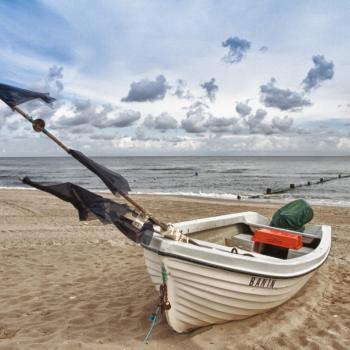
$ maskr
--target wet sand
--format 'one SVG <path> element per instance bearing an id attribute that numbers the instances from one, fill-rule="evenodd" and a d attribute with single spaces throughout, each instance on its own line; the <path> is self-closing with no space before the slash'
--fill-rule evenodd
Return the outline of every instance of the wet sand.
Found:
<path id="1" fill-rule="evenodd" d="M 77 215 L 73 207 L 51 196 L 37 191 L 0 189 L 0 350 L 29 349 L 95 349 L 100 350 L 139 349 L 150 324 L 147 319 L 157 305 L 158 297 L 144 266 L 142 249 L 122 236 L 113 226 L 104 226 L 98 222 L 83 223 L 78 221 Z M 331 225 L 333 232 L 333 244 L 329 259 L 314 275 L 306 286 L 292 299 L 283 305 L 267 313 L 244 320 L 209 327 L 186 334 L 175 334 L 162 319 L 153 332 L 147 349 L 301 349 L 350 349 L 350 208 L 314 207 L 315 215 L 313 222 Z M 142 195 L 135 197 L 141 204 L 167 222 L 173 222 L 249 210 L 269 216 L 278 208 L 277 204 L 215 200 L 179 197 Z"/>

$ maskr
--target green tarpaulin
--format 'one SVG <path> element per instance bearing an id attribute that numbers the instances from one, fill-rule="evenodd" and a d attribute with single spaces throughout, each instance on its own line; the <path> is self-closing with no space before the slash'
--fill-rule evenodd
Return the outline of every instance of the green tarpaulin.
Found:
<path id="1" fill-rule="evenodd" d="M 313 216 L 313 210 L 310 206 L 304 199 L 299 199 L 289 203 L 278 210 L 273 216 L 270 226 L 290 230 L 302 232 L 305 224 L 312 220 Z"/>

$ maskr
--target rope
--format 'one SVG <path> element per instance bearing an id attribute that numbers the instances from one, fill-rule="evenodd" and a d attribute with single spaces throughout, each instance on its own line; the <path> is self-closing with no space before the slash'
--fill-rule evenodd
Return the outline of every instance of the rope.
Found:
<path id="1" fill-rule="evenodd" d="M 149 330 L 146 335 L 140 348 L 140 350 L 144 350 L 146 344 L 147 345 L 148 343 L 148 339 L 149 339 L 154 328 L 157 322 L 158 318 L 158 314 L 161 308 L 159 305 L 158 305 L 155 311 L 150 317 L 149 319 L 153 322 L 152 323 Z"/>
<path id="2" fill-rule="evenodd" d="M 247 256 L 252 257 L 254 257 L 254 255 L 247 253 L 239 253 L 237 248 L 235 247 L 233 247 L 231 251 L 231 253 L 239 255 Z"/>
<path id="3" fill-rule="evenodd" d="M 166 283 L 168 278 L 168 274 L 164 265 L 162 264 L 161 268 L 162 278 L 162 283 L 160 286 L 159 292 L 160 292 L 159 298 L 159 302 L 154 313 L 153 312 L 149 318 L 149 320 L 153 322 L 152 323 L 149 330 L 146 335 L 140 348 L 140 350 L 144 350 L 146 344 L 147 346 L 148 343 L 148 339 L 149 339 L 158 319 L 158 314 L 165 311 L 170 309 L 172 307 L 171 306 L 168 300 L 167 291 L 167 287 Z"/>

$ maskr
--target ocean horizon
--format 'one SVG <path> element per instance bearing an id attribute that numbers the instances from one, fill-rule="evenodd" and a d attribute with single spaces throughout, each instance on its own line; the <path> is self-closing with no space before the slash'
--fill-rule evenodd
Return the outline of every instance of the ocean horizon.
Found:
<path id="1" fill-rule="evenodd" d="M 93 157 L 102 164 L 124 176 L 129 181 L 132 193 L 139 194 L 180 195 L 214 198 L 236 199 L 238 195 L 243 199 L 259 195 L 263 197 L 268 187 L 275 191 L 287 188 L 292 184 L 297 185 L 316 182 L 322 178 L 326 179 L 336 177 L 340 174 L 350 174 L 350 156 L 199 156 L 120 156 L 116 157 L 104 156 Z M 91 190 L 101 192 L 108 191 L 102 182 L 94 175 L 70 157 L 60 156 L 56 157 L 0 157 L 0 188 L 29 188 L 20 182 L 19 178 L 27 176 L 36 181 L 47 183 L 60 182 L 71 182 Z M 297 198 L 304 198 L 312 203 L 317 204 L 348 206 L 350 202 L 350 178 L 343 178 L 333 181 L 297 188 L 290 192 L 269 196 L 267 200 L 284 202 Z"/>

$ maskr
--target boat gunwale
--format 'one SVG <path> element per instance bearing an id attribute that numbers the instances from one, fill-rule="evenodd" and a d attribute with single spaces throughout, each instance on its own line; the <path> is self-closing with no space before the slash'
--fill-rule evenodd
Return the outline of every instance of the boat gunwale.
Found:
<path id="1" fill-rule="evenodd" d="M 250 257 L 239 254 L 233 254 L 228 251 L 215 249 L 216 244 L 198 239 L 193 240 L 199 243 L 203 241 L 203 246 L 191 245 L 190 249 L 188 243 L 180 242 L 171 240 L 155 232 L 150 244 L 148 245 L 141 243 L 142 247 L 159 255 L 173 258 L 208 267 L 252 276 L 284 279 L 297 278 L 311 273 L 319 268 L 328 258 L 331 248 L 331 227 L 327 225 L 319 225 L 321 230 L 320 242 L 316 248 L 310 253 L 290 259 L 284 260 L 253 253 L 255 261 Z M 189 231 L 194 232 L 203 228 L 206 220 L 215 228 L 221 227 L 242 222 L 248 225 L 256 225 L 261 226 L 262 222 L 267 222 L 267 218 L 255 212 L 241 212 L 237 213 L 215 216 L 206 218 L 175 223 L 174 226 L 184 228 L 189 224 Z M 244 266 L 238 267 L 232 266 L 235 260 Z M 215 254 L 219 254 L 220 258 L 219 261 L 215 261 Z M 285 272 L 282 270 L 288 266 L 289 269 Z M 199 256 L 202 252 L 206 258 Z M 267 274 L 262 268 L 266 267 Z M 295 271 L 298 267 L 300 271 Z M 257 222 L 252 219 L 255 217 Z M 261 264 L 254 264 L 258 262 Z"/>
<path id="2" fill-rule="evenodd" d="M 214 263 L 210 259 L 204 260 L 199 257 L 190 257 L 187 251 L 178 253 L 170 252 L 171 246 L 187 248 L 188 243 L 173 241 L 166 238 L 157 233 L 153 237 L 150 245 L 141 244 L 143 248 L 161 256 L 169 257 L 188 262 L 221 270 L 247 275 L 260 277 L 271 278 L 289 279 L 301 277 L 309 274 L 316 270 L 325 263 L 329 255 L 331 248 L 331 227 L 327 225 L 320 225 L 322 234 L 319 244 L 313 251 L 305 255 L 285 260 L 281 260 L 273 258 L 267 260 L 265 255 L 261 263 L 278 268 L 289 265 L 293 265 L 297 268 L 304 264 L 306 265 L 312 263 L 312 260 L 320 260 L 313 266 L 307 266 L 300 272 L 295 272 L 291 271 L 287 273 L 271 272 L 268 274 L 260 271 L 256 271 L 250 266 L 243 268 L 232 267 L 224 262 Z M 212 222 L 223 218 L 226 220 L 230 218 L 244 217 L 246 215 L 256 214 L 261 217 L 261 215 L 254 212 L 244 212 L 240 213 L 232 214 L 207 218 Z M 229 257 L 225 254 L 230 254 L 229 258 L 233 260 L 239 260 L 243 263 L 248 261 L 249 257 L 241 255 L 232 254 L 229 252 L 216 250 L 215 252 L 220 254 L 222 258 Z M 195 250 L 204 249 L 209 253 L 213 253 L 213 249 L 207 246 L 203 247 L 194 246 L 190 248 Z M 195 220 L 176 223 L 175 226 L 182 225 L 182 226 L 188 222 L 194 222 Z M 158 241 L 160 246 L 152 247 L 152 242 Z M 255 223 L 245 221 L 246 224 L 256 225 Z M 202 241 L 198 239 L 196 242 L 200 243 Z M 202 242 L 208 244 L 207 240 Z M 164 247 L 162 242 L 166 242 Z M 203 219 L 199 219 L 201 222 Z"/>

